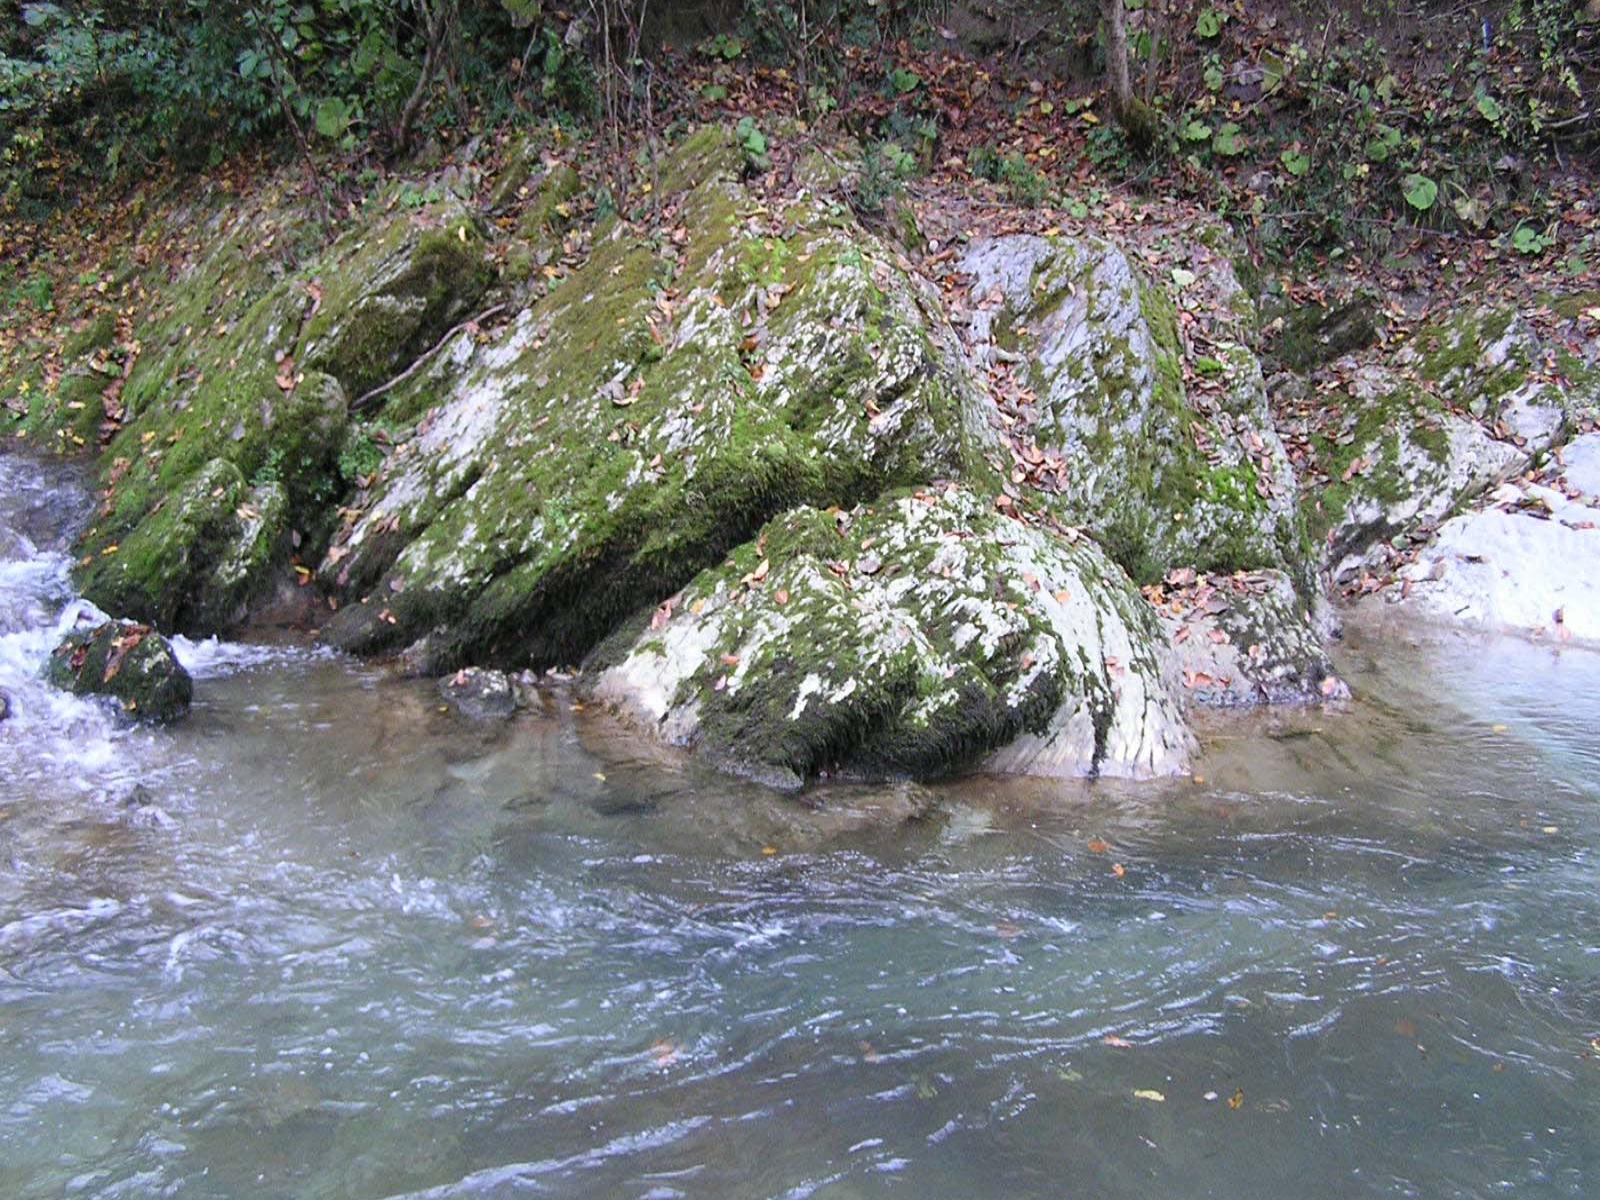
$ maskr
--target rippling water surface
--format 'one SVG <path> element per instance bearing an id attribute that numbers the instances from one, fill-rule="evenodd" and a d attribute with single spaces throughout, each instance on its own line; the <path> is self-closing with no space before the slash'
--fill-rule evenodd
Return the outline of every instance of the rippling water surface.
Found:
<path id="1" fill-rule="evenodd" d="M 1344 660 L 1363 700 L 1347 714 L 1285 713 L 1215 727 L 1202 780 L 1145 789 L 997 781 L 827 791 L 814 812 L 628 746 L 558 695 L 504 728 L 471 729 L 440 710 L 430 687 L 307 651 L 185 644 L 199 703 L 173 732 L 134 732 L 31 681 L 70 593 L 60 548 L 87 504 L 65 472 L 0 457 L 0 682 L 16 709 L 0 740 L 0 1197 L 1108 1197 L 1597 1196 L 1600 1174 L 1600 656 L 1514 642 L 1411 645 L 1396 637 L 1353 636 Z"/>

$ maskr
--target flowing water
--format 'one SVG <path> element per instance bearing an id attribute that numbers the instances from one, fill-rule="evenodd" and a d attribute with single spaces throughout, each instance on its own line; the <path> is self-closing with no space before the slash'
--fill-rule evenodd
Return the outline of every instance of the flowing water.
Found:
<path id="1" fill-rule="evenodd" d="M 1514 642 L 1422 644 L 1353 636 L 1344 661 L 1362 699 L 1349 713 L 1282 713 L 1214 728 L 1203 780 L 1143 788 L 969 780 L 941 786 L 832 789 L 815 812 L 621 741 L 562 695 L 496 729 L 469 728 L 441 711 L 429 686 L 303 649 L 180 643 L 198 682 L 196 711 L 170 732 L 132 730 L 33 681 L 71 598 L 64 547 L 89 503 L 70 471 L 0 457 L 0 683 L 14 707 L 0 742 L 0 1197 L 1052 1197 L 1595 1197 L 1600 1184 L 1600 656 Z"/>

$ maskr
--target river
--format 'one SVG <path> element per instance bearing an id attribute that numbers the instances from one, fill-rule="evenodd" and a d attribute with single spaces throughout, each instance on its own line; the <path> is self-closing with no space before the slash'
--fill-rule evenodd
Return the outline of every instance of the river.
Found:
<path id="1" fill-rule="evenodd" d="M 1514 640 L 1420 639 L 1354 628 L 1340 659 L 1360 699 L 1346 712 L 1283 712 L 1212 723 L 1198 779 L 1139 787 L 991 780 L 823 790 L 813 810 L 621 739 L 559 690 L 508 725 L 472 728 L 442 710 L 430 685 L 303 647 L 178 643 L 197 680 L 194 713 L 171 731 L 134 730 L 35 681 L 70 599 L 68 544 L 93 502 L 73 469 L 0 456 L 0 684 L 14 704 L 0 742 L 0 1196 L 345 1198 L 554 1196 L 673 1197 L 1594 1197 L 1600 1183 L 1600 655 Z"/>

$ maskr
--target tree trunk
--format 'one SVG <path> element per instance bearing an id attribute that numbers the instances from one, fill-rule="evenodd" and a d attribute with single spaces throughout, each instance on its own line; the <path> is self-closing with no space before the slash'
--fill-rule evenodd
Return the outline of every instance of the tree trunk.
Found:
<path id="1" fill-rule="evenodd" d="M 1128 56 L 1125 0 L 1102 0 L 1103 17 L 1106 25 L 1106 53 L 1109 82 L 1115 114 L 1121 120 L 1125 120 L 1133 101 Z"/>

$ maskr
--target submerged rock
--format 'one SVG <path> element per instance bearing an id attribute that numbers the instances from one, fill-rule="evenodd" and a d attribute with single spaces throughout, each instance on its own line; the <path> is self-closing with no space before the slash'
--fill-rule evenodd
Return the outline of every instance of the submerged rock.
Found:
<path id="1" fill-rule="evenodd" d="M 1274 565 L 1308 577 L 1305 541 L 1298 525 L 1295 478 L 1273 424 L 1259 363 L 1247 343 L 1249 331 L 1242 320 L 1202 363 L 1206 377 L 1186 386 L 1177 303 L 1165 286 L 1145 277 L 1118 246 L 1090 235 L 1065 242 L 1020 235 L 981 240 L 966 255 L 961 268 L 973 276 L 970 322 L 975 361 L 981 369 L 1007 372 L 1033 391 L 1029 432 L 1046 454 L 1059 454 L 1066 465 L 1048 501 L 1064 520 L 1087 527 L 1138 582 L 1151 583 L 1176 566 L 1222 571 Z M 1238 305 L 1249 306 L 1236 282 L 1228 290 Z M 1216 259 L 1211 268 L 1232 278 L 1225 260 Z"/>
<path id="2" fill-rule="evenodd" d="M 1243 707 L 1267 704 L 1292 704 L 1349 698 L 1349 689 L 1337 674 L 1318 631 L 1287 576 L 1277 571 L 1242 572 L 1231 576 L 1197 576 L 1190 570 L 1169 577 L 1169 585 L 1151 595 L 1176 655 L 1187 698 L 1194 704 L 1213 707 Z"/>
<path id="3" fill-rule="evenodd" d="M 1116 565 L 1091 543 L 1001 516 L 992 502 L 956 484 L 889 495 L 845 513 L 800 508 L 773 521 L 723 565 L 701 573 L 687 588 L 603 647 L 592 667 L 592 695 L 670 743 L 692 747 L 721 767 L 777 785 L 796 787 L 820 772 L 865 776 L 937 774 L 964 767 L 1054 775 L 1154 776 L 1182 771 L 1192 747 L 1156 616 Z"/>
<path id="4" fill-rule="evenodd" d="M 178 661 L 169 642 L 146 625 L 125 621 L 105 621 L 91 628 L 70 633 L 52 653 L 44 671 L 50 684 L 77 695 L 104 695 L 117 701 L 125 713 L 137 720 L 166 724 L 187 714 L 194 688 L 189 674 Z"/>
<path id="5" fill-rule="evenodd" d="M 511 679 L 503 672 L 481 668 L 465 668 L 439 680 L 438 687 L 440 694 L 457 714 L 471 721 L 508 720 L 516 711 L 516 698 Z"/>
<path id="6" fill-rule="evenodd" d="M 12 704 L 10 696 L 5 690 L 0 689 L 0 721 L 4 721 L 10 717 L 12 709 Z"/>

